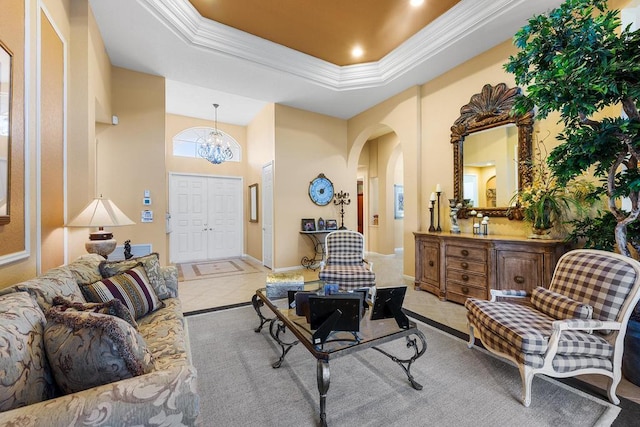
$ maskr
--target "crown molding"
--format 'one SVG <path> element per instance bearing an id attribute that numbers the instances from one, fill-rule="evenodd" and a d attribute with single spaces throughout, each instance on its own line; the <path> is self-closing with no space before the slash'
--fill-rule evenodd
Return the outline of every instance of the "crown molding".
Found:
<path id="1" fill-rule="evenodd" d="M 383 86 L 428 60 L 489 23 L 500 19 L 503 15 L 522 4 L 527 0 L 462 0 L 444 14 L 378 61 L 346 66 L 339 66 L 236 29 L 202 17 L 188 0 L 137 0 L 149 11 L 186 43 L 218 54 L 251 62 L 259 66 L 296 76 L 317 85 L 339 91 L 369 88 Z"/>

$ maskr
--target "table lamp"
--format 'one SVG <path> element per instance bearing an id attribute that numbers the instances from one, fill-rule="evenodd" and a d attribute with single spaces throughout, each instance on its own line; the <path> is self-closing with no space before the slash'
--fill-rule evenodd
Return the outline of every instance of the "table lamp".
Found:
<path id="1" fill-rule="evenodd" d="M 86 252 L 99 254 L 106 259 L 116 246 L 116 241 L 113 237 L 112 233 L 104 230 L 104 227 L 110 227 L 136 224 L 127 217 L 113 202 L 100 196 L 92 201 L 74 218 L 65 225 L 68 227 L 98 227 L 98 231 L 90 232 L 89 239 L 85 244 Z"/>

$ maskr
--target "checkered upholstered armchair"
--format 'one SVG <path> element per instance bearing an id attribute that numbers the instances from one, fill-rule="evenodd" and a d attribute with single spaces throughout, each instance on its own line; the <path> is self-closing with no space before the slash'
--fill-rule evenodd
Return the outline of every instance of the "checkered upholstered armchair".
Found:
<path id="1" fill-rule="evenodd" d="M 325 259 L 321 264 L 321 270 L 319 274 L 319 279 L 328 283 L 337 283 L 342 290 L 350 290 L 363 287 L 375 287 L 375 274 L 372 270 L 372 264 L 367 261 L 364 257 L 364 238 L 362 234 L 356 231 L 338 230 L 330 233 L 326 236 L 325 245 Z"/>
<path id="2" fill-rule="evenodd" d="M 625 334 L 628 320 L 640 296 L 640 263 L 630 258 L 610 252 L 580 249 L 569 252 L 562 256 L 557 265 L 549 289 L 539 287 L 530 294 L 516 291 L 492 291 L 492 301 L 468 299 L 465 305 L 468 311 L 467 317 L 470 330 L 469 348 L 474 345 L 474 330 L 487 349 L 516 363 L 519 368 L 523 384 L 522 399 L 524 406 L 529 406 L 531 401 L 531 386 L 534 375 L 543 374 L 553 377 L 567 377 L 585 374 L 600 374 L 609 377 L 608 397 L 612 403 L 619 404 L 615 391 L 621 379 L 621 368 Z M 511 302 L 510 297 L 527 298 L 526 304 Z"/>

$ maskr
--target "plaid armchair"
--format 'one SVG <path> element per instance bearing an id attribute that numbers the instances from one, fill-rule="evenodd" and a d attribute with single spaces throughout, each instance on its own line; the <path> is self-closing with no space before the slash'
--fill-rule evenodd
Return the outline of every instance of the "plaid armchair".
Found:
<path id="1" fill-rule="evenodd" d="M 325 259 L 321 264 L 321 270 L 319 273 L 319 279 L 328 283 L 337 283 L 342 290 L 351 290 L 363 287 L 375 287 L 375 274 L 372 270 L 372 264 L 364 259 L 364 238 L 362 234 L 356 231 L 338 230 L 330 233 L 326 236 L 325 245 L 325 249 L 326 255 Z"/>
<path id="2" fill-rule="evenodd" d="M 523 385 L 522 397 L 523 405 L 529 407 L 531 400 L 531 386 L 534 375 L 539 373 L 554 377 L 567 377 L 586 374 L 600 374 L 609 377 L 608 397 L 613 404 L 620 404 L 615 391 L 621 379 L 621 368 L 625 334 L 629 318 L 640 297 L 640 263 L 628 257 L 605 251 L 580 249 L 569 252 L 562 256 L 557 265 L 549 289 L 539 287 L 529 295 L 525 292 L 493 290 L 491 301 L 469 298 L 465 304 L 469 329 L 469 349 L 474 345 L 474 329 L 485 347 L 492 352 L 515 362 L 519 368 Z M 511 298 L 529 298 L 526 304 L 507 301 Z M 506 298 L 496 302 L 497 297 Z"/>

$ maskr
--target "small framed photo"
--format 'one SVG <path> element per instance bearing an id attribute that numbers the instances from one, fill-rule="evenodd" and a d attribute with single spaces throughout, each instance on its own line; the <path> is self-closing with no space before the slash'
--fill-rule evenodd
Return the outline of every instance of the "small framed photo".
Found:
<path id="1" fill-rule="evenodd" d="M 311 218 L 312 219 L 302 219 L 301 221 L 301 225 L 302 231 L 316 231 L 316 228 L 315 219 Z"/>
<path id="2" fill-rule="evenodd" d="M 320 217 L 317 222 L 317 230 L 320 231 L 324 231 L 325 229 L 325 220 L 321 217 Z"/>
<path id="3" fill-rule="evenodd" d="M 338 228 L 337 224 L 337 220 L 333 219 L 327 219 L 325 222 L 325 226 L 326 230 L 337 230 Z"/>

